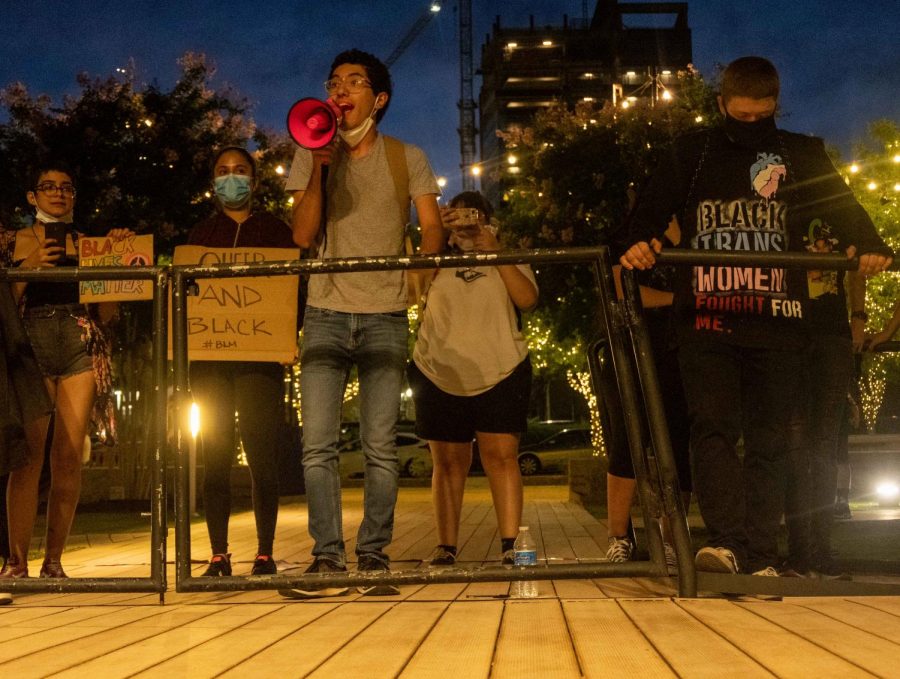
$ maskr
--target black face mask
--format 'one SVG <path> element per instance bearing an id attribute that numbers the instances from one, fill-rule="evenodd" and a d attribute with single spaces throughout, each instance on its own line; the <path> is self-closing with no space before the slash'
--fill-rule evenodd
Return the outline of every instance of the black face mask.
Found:
<path id="1" fill-rule="evenodd" d="M 734 143 L 754 150 L 774 136 L 777 130 L 773 114 L 752 122 L 741 121 L 725 113 L 724 127 L 726 134 Z"/>

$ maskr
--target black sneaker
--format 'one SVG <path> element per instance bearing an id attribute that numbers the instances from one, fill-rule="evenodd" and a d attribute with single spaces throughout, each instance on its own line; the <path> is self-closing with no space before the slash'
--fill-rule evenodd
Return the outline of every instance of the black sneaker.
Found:
<path id="1" fill-rule="evenodd" d="M 373 554 L 361 554 L 358 558 L 358 571 L 363 572 L 389 572 L 389 563 L 388 558 Z M 388 596 L 400 594 L 400 589 L 396 585 L 382 584 L 371 584 L 361 585 L 357 587 L 358 592 L 363 595 L 374 596 Z"/>
<path id="2" fill-rule="evenodd" d="M 255 559 L 251 570 L 250 575 L 254 576 L 261 575 L 273 575 L 277 574 L 277 568 L 276 563 L 272 556 L 267 554 L 258 554 Z"/>
<path id="3" fill-rule="evenodd" d="M 330 586 L 312 584 L 288 589 L 279 589 L 278 593 L 283 597 L 295 599 L 305 599 L 335 596 L 341 596 L 348 593 L 350 587 L 344 586 Z M 347 572 L 346 566 L 340 564 L 326 557 L 316 557 L 312 564 L 306 569 L 305 574 L 321 573 L 325 574 L 334 573 L 343 573 Z"/>
<path id="4" fill-rule="evenodd" d="M 456 562 L 456 555 L 444 547 L 439 545 L 432 553 L 429 559 L 429 566 L 434 567 L 454 566 Z"/>
<path id="5" fill-rule="evenodd" d="M 506 566 L 510 566 L 515 564 L 515 549 L 507 549 L 501 556 L 501 565 Z"/>
<path id="6" fill-rule="evenodd" d="M 214 554 L 210 560 L 209 564 L 206 570 L 202 573 L 202 577 L 210 577 L 231 576 L 232 574 L 230 559 L 231 553 L 226 554 Z"/>

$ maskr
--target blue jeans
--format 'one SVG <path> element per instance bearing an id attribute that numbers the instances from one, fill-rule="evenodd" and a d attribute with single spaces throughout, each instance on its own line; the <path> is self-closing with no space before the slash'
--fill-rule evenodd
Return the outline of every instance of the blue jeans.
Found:
<path id="1" fill-rule="evenodd" d="M 309 514 L 309 532 L 315 542 L 312 555 L 328 557 L 341 563 L 345 562 L 338 453 L 343 395 L 352 364 L 358 367 L 360 405 L 360 435 L 365 459 L 364 516 L 358 532 L 356 552 L 386 558 L 383 549 L 391 542 L 399 474 L 395 437 L 407 355 L 408 323 L 406 312 L 371 314 L 346 313 L 309 307 L 304 320 L 301 378 L 303 433 L 303 463 Z"/>

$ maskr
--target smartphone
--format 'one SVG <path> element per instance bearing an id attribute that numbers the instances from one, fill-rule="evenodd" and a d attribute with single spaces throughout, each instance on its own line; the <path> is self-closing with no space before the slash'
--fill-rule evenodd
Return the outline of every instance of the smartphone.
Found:
<path id="1" fill-rule="evenodd" d="M 65 247 L 66 243 L 66 234 L 68 229 L 67 224 L 60 222 L 53 222 L 44 225 L 45 233 L 45 240 L 53 239 L 56 246 Z"/>
<path id="2" fill-rule="evenodd" d="M 455 228 L 466 227 L 480 224 L 481 220 L 480 214 L 477 208 L 451 208 L 456 219 L 453 223 L 446 225 L 450 228 Z"/>

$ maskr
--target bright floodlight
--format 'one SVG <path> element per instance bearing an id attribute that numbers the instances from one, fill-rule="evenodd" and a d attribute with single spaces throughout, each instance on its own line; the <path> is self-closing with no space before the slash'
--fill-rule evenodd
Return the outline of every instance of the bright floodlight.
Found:
<path id="1" fill-rule="evenodd" d="M 876 488 L 876 493 L 881 500 L 895 501 L 900 495 L 900 487 L 897 483 L 890 481 L 883 481 L 878 484 Z"/>
<path id="2" fill-rule="evenodd" d="M 431 13 L 437 13 L 441 11 L 441 6 L 440 2 L 436 1 L 432 1 L 430 8 Z"/>

